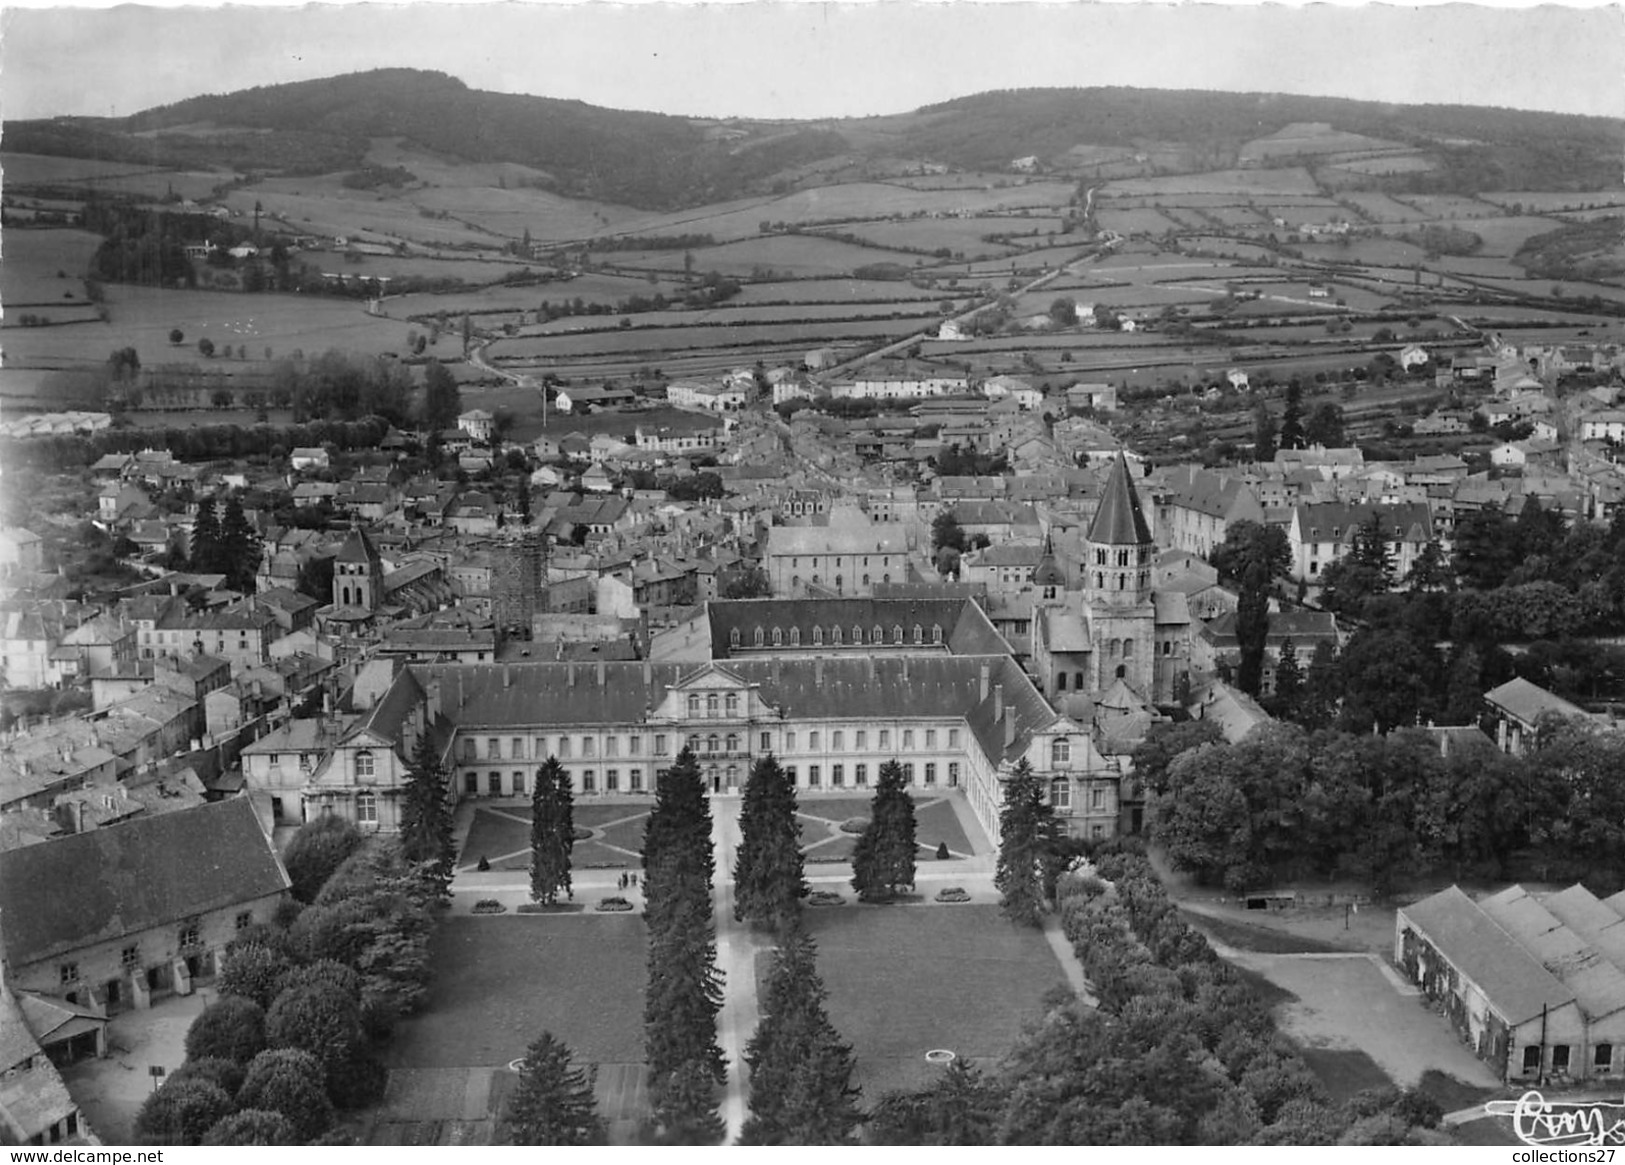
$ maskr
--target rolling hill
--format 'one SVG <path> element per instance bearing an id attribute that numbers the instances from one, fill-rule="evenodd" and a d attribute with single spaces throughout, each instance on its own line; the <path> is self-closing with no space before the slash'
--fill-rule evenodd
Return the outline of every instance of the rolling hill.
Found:
<path id="1" fill-rule="evenodd" d="M 522 165 L 546 172 L 556 193 L 655 210 L 684 208 L 822 182 L 833 171 L 912 158 L 960 169 L 1006 169 L 1014 158 L 1033 156 L 1042 170 L 1082 176 L 1090 148 L 1146 149 L 1163 169 L 1207 170 L 1237 166 L 1246 143 L 1300 123 L 1324 123 L 1338 132 L 1401 144 L 1426 156 L 1428 167 L 1368 176 L 1370 188 L 1445 193 L 1497 189 L 1597 189 L 1617 182 L 1625 123 L 1611 119 L 1461 106 L 1399 106 L 1331 98 L 1118 88 L 1023 90 L 983 93 L 889 117 L 803 122 L 698 119 L 604 108 L 577 101 L 479 91 L 446 74 L 412 69 L 387 69 L 192 98 L 121 119 L 65 118 L 4 123 L 7 150 L 183 168 L 221 167 L 256 174 L 316 175 L 361 167 L 372 139 L 399 138 L 454 160 Z"/>

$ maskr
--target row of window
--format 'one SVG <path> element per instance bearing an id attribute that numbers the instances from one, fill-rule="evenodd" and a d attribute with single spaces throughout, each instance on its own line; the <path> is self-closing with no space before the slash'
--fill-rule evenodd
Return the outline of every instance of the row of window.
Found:
<path id="1" fill-rule="evenodd" d="M 685 743 L 696 752 L 740 752 L 744 737 L 739 733 L 701 735 L 697 733 L 688 735 Z M 500 737 L 486 737 L 485 756 L 480 756 L 476 738 L 468 737 L 464 739 L 464 762 L 503 759 L 503 744 Z M 355 754 L 356 776 L 374 776 L 374 756 L 363 749 Z M 527 737 L 511 737 L 507 754 L 509 759 L 526 760 Z M 829 750 L 838 752 L 847 750 L 847 733 L 838 729 L 829 731 Z M 566 760 L 573 756 L 572 736 L 557 737 L 554 756 Z M 852 750 L 861 752 L 869 748 L 869 730 L 859 729 L 852 732 Z M 608 759 L 620 755 L 620 737 L 611 734 L 604 739 L 603 755 Z M 806 741 L 806 751 L 821 751 L 825 740 L 822 730 L 809 730 Z M 596 737 L 584 734 L 580 739 L 580 756 L 586 758 L 596 756 Z M 627 736 L 627 756 L 642 756 L 643 738 L 635 733 Z M 667 756 L 668 734 L 660 733 L 654 736 L 653 756 Z M 923 729 L 924 750 L 938 748 L 939 729 Z M 901 749 L 912 750 L 916 747 L 916 729 L 901 730 Z M 794 730 L 784 731 L 784 752 L 798 751 L 798 733 Z M 892 747 L 892 729 L 878 729 L 878 748 L 885 751 Z M 961 745 L 961 731 L 951 727 L 946 734 L 947 748 L 958 749 Z M 759 734 L 759 752 L 773 752 L 772 732 L 764 731 Z M 737 716 L 736 695 L 726 697 L 726 716 Z M 548 738 L 538 739 L 536 760 L 548 745 Z M 715 695 L 706 697 L 708 715 L 714 715 Z M 690 696 L 691 713 L 699 698 Z"/>
<path id="2" fill-rule="evenodd" d="M 1551 1048 L 1551 1071 L 1555 1074 L 1567 1073 L 1570 1069 L 1571 1044 L 1554 1044 Z M 1524 1046 L 1522 1064 L 1523 1076 L 1535 1075 L 1540 1071 L 1542 1047 L 1538 1043 Z M 1593 1065 L 1595 1071 L 1608 1072 L 1612 1070 L 1613 1046 L 1607 1043 L 1594 1044 Z"/>
<path id="3" fill-rule="evenodd" d="M 486 796 L 525 796 L 528 791 L 526 773 L 515 769 L 510 773 L 507 790 L 504 790 L 502 772 L 493 771 L 487 772 L 483 792 Z M 625 782 L 624 791 L 636 793 L 644 792 L 644 769 L 637 767 L 624 770 Z M 623 769 L 608 768 L 603 771 L 603 792 L 622 792 Z M 580 773 L 580 791 L 584 793 L 598 793 L 598 772 L 594 769 L 583 769 Z M 479 796 L 482 792 L 479 774 L 475 772 L 464 772 L 464 795 Z M 567 785 L 575 780 L 568 769 L 561 774 Z"/>
<path id="4" fill-rule="evenodd" d="M 802 645 L 800 627 L 792 626 L 786 631 L 777 625 L 769 631 L 758 625 L 753 629 L 753 646 L 764 647 L 770 637 L 773 647 L 788 645 L 794 647 Z M 846 642 L 846 634 L 838 624 L 828 630 L 828 643 L 839 647 Z M 812 646 L 823 646 L 826 641 L 825 628 L 815 625 L 811 630 L 810 637 Z M 875 645 L 882 645 L 887 641 L 883 627 L 875 625 L 870 632 L 868 642 Z M 865 644 L 865 631 L 859 624 L 850 628 L 850 642 L 854 645 Z M 923 625 L 915 624 L 912 629 L 912 642 L 917 645 L 926 643 Z M 894 644 L 904 644 L 904 627 L 894 624 L 890 641 Z M 741 629 L 734 627 L 729 632 L 730 647 L 737 648 L 742 645 Z M 931 643 L 938 646 L 943 642 L 943 628 L 935 623 L 931 629 Z M 870 579 L 866 574 L 863 579 L 864 585 L 869 585 Z M 839 588 L 842 580 L 837 575 L 836 584 Z M 819 582 L 819 578 L 815 575 L 812 581 Z"/>
<path id="5" fill-rule="evenodd" d="M 184 951 L 201 945 L 200 927 L 196 924 L 188 924 L 180 929 L 177 938 L 178 949 Z M 132 944 L 121 948 L 121 966 L 126 970 L 133 970 L 141 965 L 140 949 L 139 944 Z M 59 965 L 59 982 L 64 985 L 72 985 L 80 981 L 80 971 L 78 962 L 66 962 Z M 235 916 L 235 928 L 240 931 L 252 926 L 253 920 L 252 912 L 244 911 Z"/>

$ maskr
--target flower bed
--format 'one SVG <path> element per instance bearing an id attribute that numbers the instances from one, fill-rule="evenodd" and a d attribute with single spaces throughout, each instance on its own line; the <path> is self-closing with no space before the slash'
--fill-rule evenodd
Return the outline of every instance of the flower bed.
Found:
<path id="1" fill-rule="evenodd" d="M 568 903 L 545 904 L 532 902 L 520 904 L 516 909 L 517 913 L 527 914 L 551 914 L 581 912 L 584 908 L 584 904 Z"/>
<path id="2" fill-rule="evenodd" d="M 633 909 L 632 903 L 623 897 L 617 896 L 611 896 L 602 900 L 596 905 L 595 909 L 602 912 L 612 912 L 629 911 Z"/>
<path id="3" fill-rule="evenodd" d="M 971 895 L 961 887 L 948 887 L 938 891 L 934 899 L 940 903 L 962 903 L 971 901 Z"/>
<path id="4" fill-rule="evenodd" d="M 812 891 L 806 900 L 809 906 L 834 906 L 844 904 L 844 899 L 840 894 L 830 891 Z"/>
<path id="5" fill-rule="evenodd" d="M 842 832 L 852 834 L 861 834 L 869 827 L 870 821 L 867 817 L 853 817 L 842 822 L 839 827 Z"/>
<path id="6" fill-rule="evenodd" d="M 472 913 L 481 915 L 490 914 L 499 914 L 507 912 L 507 907 L 499 901 L 494 899 L 481 899 L 475 903 L 472 909 Z"/>

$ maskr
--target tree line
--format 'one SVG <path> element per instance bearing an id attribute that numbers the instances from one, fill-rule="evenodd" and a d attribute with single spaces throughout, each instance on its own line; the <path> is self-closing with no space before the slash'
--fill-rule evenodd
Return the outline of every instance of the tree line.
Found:
<path id="1" fill-rule="evenodd" d="M 1147 836 L 1167 849 L 1171 863 L 1207 884 L 1239 890 L 1297 878 L 1355 878 L 1385 895 L 1408 880 L 1444 873 L 1459 880 L 1582 880 L 1605 895 L 1625 886 L 1625 796 L 1615 776 L 1625 764 L 1625 739 L 1581 721 L 1542 723 L 1533 749 L 1522 757 L 1505 754 L 1487 741 L 1453 747 L 1444 756 L 1433 733 L 1404 728 L 1385 735 L 1307 730 L 1286 723 L 1262 725 L 1237 743 L 1225 743 L 1213 726 L 1202 721 L 1156 727 L 1134 754 L 1135 771 L 1148 793 Z"/>

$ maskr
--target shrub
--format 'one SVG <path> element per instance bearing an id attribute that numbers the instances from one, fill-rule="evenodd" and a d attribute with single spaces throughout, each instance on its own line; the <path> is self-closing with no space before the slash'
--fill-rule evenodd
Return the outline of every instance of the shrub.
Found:
<path id="1" fill-rule="evenodd" d="M 205 1008 L 192 1023 L 185 1038 L 185 1050 L 189 1060 L 217 1058 L 244 1065 L 266 1048 L 265 1010 L 252 999 L 241 995 L 227 994 L 212 1005 Z"/>
<path id="2" fill-rule="evenodd" d="M 311 1053 L 322 1063 L 331 1086 L 366 1045 L 358 1000 L 333 983 L 320 983 L 284 990 L 266 1015 L 266 1036 L 271 1047 L 300 1049 Z"/>
<path id="3" fill-rule="evenodd" d="M 265 1009 L 283 989 L 285 979 L 292 966 L 291 961 L 279 952 L 258 943 L 236 946 L 228 952 L 221 964 L 217 986 L 223 996 L 241 996 Z"/>
<path id="4" fill-rule="evenodd" d="M 477 864 L 477 870 L 481 872 L 488 872 L 491 867 L 487 858 L 482 854 Z"/>
<path id="5" fill-rule="evenodd" d="M 362 978 L 354 968 L 331 959 L 321 959 L 303 966 L 293 968 L 284 979 L 284 992 L 304 987 L 327 985 L 336 987 L 352 998 L 359 1000 L 362 989 Z"/>
<path id="6" fill-rule="evenodd" d="M 936 901 L 944 903 L 961 903 L 971 901 L 971 895 L 961 887 L 948 887 L 939 891 L 936 896 Z"/>
<path id="7" fill-rule="evenodd" d="M 207 1057 L 198 1059 L 189 1059 L 169 1075 L 169 1080 L 200 1079 L 216 1085 L 230 1096 L 234 1096 L 244 1080 L 246 1071 L 242 1063 L 219 1057 Z"/>
<path id="8" fill-rule="evenodd" d="M 292 884 L 293 895 L 302 903 L 312 902 L 333 873 L 360 848 L 364 838 L 355 825 L 346 819 L 332 815 L 320 817 L 302 826 L 290 842 L 283 858 Z"/>
<path id="9" fill-rule="evenodd" d="M 251 1109 L 237 1112 L 220 1120 L 208 1132 L 201 1143 L 207 1146 L 286 1146 L 294 1143 L 294 1130 L 289 1121 L 279 1113 L 267 1110 Z"/>
<path id="10" fill-rule="evenodd" d="M 840 824 L 840 831 L 851 834 L 862 834 L 868 827 L 870 822 L 868 818 L 862 816 L 850 818 Z"/>
<path id="11" fill-rule="evenodd" d="M 506 913 L 507 907 L 497 899 L 482 899 L 475 903 L 471 913 L 478 914 L 495 914 Z"/>
<path id="12" fill-rule="evenodd" d="M 332 905 L 311 905 L 304 910 L 290 931 L 290 937 L 298 954 L 305 959 L 315 961 L 333 961 L 349 966 L 356 966 L 372 937 L 365 925 L 369 920 L 364 904 L 350 901 Z"/>
<path id="13" fill-rule="evenodd" d="M 623 897 L 617 896 L 612 896 L 599 901 L 596 910 L 610 912 L 617 911 L 628 911 L 633 908 L 632 903 Z"/>
<path id="14" fill-rule="evenodd" d="M 259 1108 L 245 1108 L 245 1110 L 222 1118 L 202 1137 L 205 1146 L 291 1146 L 294 1142 L 294 1125 L 288 1123 L 286 1116 Z"/>
<path id="15" fill-rule="evenodd" d="M 138 1113 L 135 1127 L 139 1144 L 197 1146 L 211 1127 L 232 1111 L 232 1099 L 216 1084 L 196 1077 L 177 1081 L 167 1081 L 143 1103 Z"/>
<path id="16" fill-rule="evenodd" d="M 808 904 L 814 906 L 829 906 L 840 905 L 844 903 L 844 898 L 840 894 L 830 891 L 817 890 L 810 893 L 807 899 Z"/>
<path id="17" fill-rule="evenodd" d="M 332 1125 L 334 1117 L 333 1107 L 326 1090 L 325 1072 L 320 1061 L 308 1052 L 291 1048 L 275 1048 L 261 1053 L 250 1063 L 248 1073 L 237 1099 L 242 1109 L 262 1109 L 279 1113 L 291 1124 L 296 1141 L 309 1142 L 327 1131 Z"/>
<path id="18" fill-rule="evenodd" d="M 336 1106 L 341 1109 L 352 1110 L 375 1104 L 383 1098 L 387 1082 L 387 1072 L 380 1060 L 370 1050 L 362 1049 L 329 1074 L 329 1091 Z"/>
<path id="19" fill-rule="evenodd" d="M 951 855 L 949 849 L 945 841 L 939 843 L 936 852 L 936 856 L 937 860 L 951 860 Z"/>

